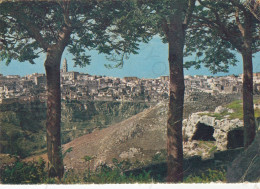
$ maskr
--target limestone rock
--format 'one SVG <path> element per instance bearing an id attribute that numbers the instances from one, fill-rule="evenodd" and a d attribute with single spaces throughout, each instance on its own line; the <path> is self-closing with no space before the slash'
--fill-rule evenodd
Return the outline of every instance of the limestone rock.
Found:
<path id="1" fill-rule="evenodd" d="M 222 112 L 227 111 L 227 108 L 220 106 L 218 106 L 217 108 L 216 106 L 215 113 L 224 113 Z"/>
<path id="2" fill-rule="evenodd" d="M 136 156 L 134 155 L 140 154 L 140 149 L 134 148 L 129 148 L 129 150 L 127 151 L 122 152 L 119 156 L 119 157 L 123 159 L 128 159 L 133 158 Z"/>
<path id="3" fill-rule="evenodd" d="M 228 109 L 228 113 L 233 113 L 236 112 L 232 109 Z"/>
<path id="4" fill-rule="evenodd" d="M 205 133 L 203 135 L 212 135 L 212 137 L 210 136 L 206 137 L 207 139 L 212 141 L 213 139 L 216 141 L 216 145 L 218 150 L 226 150 L 228 145 L 228 135 L 230 135 L 230 132 L 237 129 L 242 129 L 243 125 L 243 121 L 238 119 L 234 119 L 230 120 L 229 118 L 225 118 L 225 116 L 223 119 L 219 120 L 212 116 L 206 115 L 210 113 L 208 112 L 199 112 L 191 114 L 188 119 L 183 120 L 183 131 L 184 139 L 187 141 L 192 141 L 194 136 L 196 135 L 201 135 L 201 140 L 205 140 L 205 136 L 202 136 L 202 135 L 197 133 L 197 132 L 201 133 Z M 205 125 L 204 131 L 198 131 L 198 126 L 199 124 L 203 125 L 204 124 Z M 212 129 L 205 129 L 207 127 L 211 127 Z M 199 140 L 198 136 L 194 139 Z M 237 138 L 232 137 L 235 139 Z M 202 126 L 201 129 L 203 128 Z"/>
<path id="5" fill-rule="evenodd" d="M 258 133 L 253 143 L 249 146 L 247 150 L 240 154 L 232 163 L 228 168 L 226 178 L 227 178 L 227 182 L 233 183 L 234 182 L 243 182 L 247 181 L 252 182 L 260 182 L 260 133 Z"/>
<path id="6" fill-rule="evenodd" d="M 77 163 L 86 155 L 93 157 L 96 157 L 91 165 L 91 169 L 95 169 L 99 165 L 103 163 L 110 164 L 114 157 L 120 161 L 126 159 L 132 162 L 138 161 L 143 162 L 147 160 L 152 160 L 152 157 L 159 151 L 166 150 L 167 136 L 167 131 L 166 127 L 168 106 L 161 103 L 134 116 L 121 122 L 90 134 L 84 135 L 64 145 L 64 150 L 73 147 L 73 153 L 68 153 L 64 159 L 64 164 L 68 167 L 72 167 L 75 169 L 80 169 L 87 165 Z M 238 119 L 231 120 L 226 118 L 219 120 L 215 117 L 211 116 L 211 113 L 206 111 L 189 114 L 190 116 L 183 120 L 184 155 L 186 157 L 190 157 L 195 155 L 199 156 L 203 159 L 213 158 L 215 152 L 221 150 L 226 150 L 228 145 L 232 146 L 229 141 L 230 131 L 241 128 L 243 126 L 243 122 Z M 211 141 L 192 140 L 192 138 L 197 131 L 197 126 L 203 124 L 212 128 L 208 130 L 215 131 L 210 134 Z M 69 159 L 73 157 L 73 160 Z"/>

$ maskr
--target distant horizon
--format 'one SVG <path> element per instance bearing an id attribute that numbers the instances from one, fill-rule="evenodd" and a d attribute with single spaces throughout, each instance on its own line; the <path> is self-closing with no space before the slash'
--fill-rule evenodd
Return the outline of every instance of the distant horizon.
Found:
<path id="1" fill-rule="evenodd" d="M 65 57 L 68 63 L 68 71 L 74 71 L 82 73 L 86 73 L 92 75 L 96 75 L 112 77 L 117 77 L 121 78 L 126 77 L 151 78 L 157 78 L 161 76 L 169 76 L 168 53 L 168 44 L 162 43 L 161 39 L 157 36 L 152 39 L 149 43 L 141 43 L 139 47 L 139 54 L 134 55 L 130 55 L 129 59 L 125 60 L 123 68 L 119 68 L 109 69 L 105 67 L 105 64 L 110 64 L 114 65 L 116 63 L 107 60 L 105 55 L 100 54 L 96 51 L 90 51 L 86 53 L 91 56 L 91 64 L 83 68 L 73 66 L 73 56 L 65 50 L 62 57 L 61 62 L 61 66 Z M 35 60 L 36 64 L 33 65 L 28 62 L 23 62 L 13 61 L 6 67 L 5 62 L 1 61 L 0 64 L 0 74 L 7 75 L 15 75 L 24 76 L 29 75 L 35 73 L 45 73 L 44 65 L 43 65 L 45 58 L 45 54 L 41 54 L 39 58 Z M 221 72 L 216 74 L 212 74 L 208 69 L 202 66 L 198 70 L 193 67 L 189 69 L 184 69 L 184 75 L 192 75 L 190 76 L 198 75 L 217 76 L 238 75 L 243 73 L 242 64 L 242 58 L 240 54 L 236 53 L 238 61 L 237 66 L 230 66 L 228 74 Z M 260 63 L 260 51 L 254 55 L 253 62 L 253 73 L 260 72 L 260 64 L 258 65 L 256 64 Z M 185 57 L 184 62 L 188 60 L 193 60 L 195 57 Z"/>
<path id="2" fill-rule="evenodd" d="M 139 79 L 156 79 L 156 78 L 168 76 L 169 78 L 169 75 L 162 75 L 155 78 L 147 78 L 135 76 L 129 76 L 117 77 L 113 76 L 101 75 L 90 74 L 82 72 L 74 71 L 67 71 L 67 73 L 70 72 L 76 72 L 80 74 L 87 74 L 91 76 L 95 76 L 110 77 L 120 78 L 131 77 L 137 77 Z M 202 75 L 204 74 L 196 75 L 186 75 L 186 74 L 183 76 L 204 76 L 219 77 L 223 77 L 235 75 L 236 76 L 243 75 L 243 73 L 239 74 L 234 74 L 220 75 L 222 76 L 216 75 Z M 10 75 L 6 75 L 2 74 L 4 77 L 7 76 L 15 76 L 24 77 L 35 74 L 42 74 L 46 75 L 46 73 L 40 73 L 36 72 L 34 73 L 23 75 L 14 74 Z M 258 72 L 252 72 L 255 73 L 260 73 L 260 71 Z"/>
<path id="3" fill-rule="evenodd" d="M 184 74 L 184 76 L 207 76 L 218 77 L 222 77 L 234 75 L 236 76 L 241 75 L 243 75 L 243 73 L 239 74 L 228 74 L 227 72 L 227 75 L 220 76 L 215 74 L 214 76 L 214 74 L 210 75 L 197 74 L 193 75 Z M 99 75 L 86 73 L 82 72 L 80 72 L 72 70 L 73 71 L 68 71 L 65 73 L 74 72 L 81 74 L 87 74 L 91 76 L 97 76 L 110 77 L 114 77 L 118 78 L 117 77 L 115 76 Z M 34 72 L 36 73 L 32 73 L 24 75 L 15 74 L 7 75 L 0 73 L 1 74 L 4 76 L 16 76 L 25 77 L 29 75 L 38 74 L 42 74 L 46 75 L 46 73 L 42 73 Z M 135 76 L 129 76 L 125 75 L 127 76 L 119 77 L 119 78 L 130 77 L 135 77 L 139 78 L 141 77 Z M 159 77 L 163 77 L 168 76 L 170 75 L 161 75 L 157 77 L 157 78 Z M 260 71 L 258 72 L 252 72 L 255 73 L 260 73 Z M 155 78 L 150 78 L 153 79 Z M 149 79 L 148 77 L 147 79 Z"/>

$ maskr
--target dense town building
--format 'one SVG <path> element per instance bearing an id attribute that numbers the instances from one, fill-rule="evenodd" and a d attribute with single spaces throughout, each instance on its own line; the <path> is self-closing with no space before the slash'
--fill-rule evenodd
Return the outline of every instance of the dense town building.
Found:
<path id="1" fill-rule="evenodd" d="M 63 62 L 61 72 L 61 96 L 63 100 L 81 100 L 104 101 L 135 101 L 158 102 L 168 98 L 168 90 L 169 76 L 164 76 L 154 79 L 142 79 L 135 77 L 126 77 L 122 78 L 99 76 L 76 72 L 69 72 L 68 69 L 67 61 L 66 58 Z M 46 75 L 36 73 L 23 77 L 12 75 L 4 76 L 0 73 L 0 103 L 8 103 L 16 101 L 31 101 L 37 99 L 44 101 L 46 100 Z M 232 75 L 228 76 L 218 77 L 198 75 L 193 76 L 185 75 L 185 95 L 187 96 L 193 92 L 202 92 L 209 93 L 213 95 L 222 94 L 234 94 L 232 93 L 240 94 L 242 91 L 242 74 L 237 76 Z M 255 91 L 260 91 L 260 73 L 254 73 L 254 81 Z"/>

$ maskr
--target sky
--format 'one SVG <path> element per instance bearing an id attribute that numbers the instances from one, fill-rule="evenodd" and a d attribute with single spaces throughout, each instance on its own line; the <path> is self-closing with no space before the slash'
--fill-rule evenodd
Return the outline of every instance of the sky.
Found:
<path id="1" fill-rule="evenodd" d="M 105 55 L 99 54 L 95 51 L 88 52 L 89 55 L 91 55 L 91 64 L 83 68 L 78 67 L 74 67 L 74 64 L 72 60 L 73 56 L 69 53 L 65 51 L 62 57 L 62 63 L 65 57 L 68 63 L 68 71 L 76 71 L 82 73 L 87 73 L 91 75 L 102 75 L 114 77 L 118 77 L 122 78 L 124 77 L 135 76 L 139 78 L 156 78 L 163 75 L 169 75 L 168 56 L 168 45 L 163 43 L 160 38 L 156 35 L 148 44 L 144 43 L 140 44 L 139 54 L 135 55 L 130 55 L 129 59 L 125 60 L 123 68 L 117 68 L 109 69 L 104 66 L 106 64 L 116 64 L 106 59 Z M 7 67 L 4 62 L 0 62 L 0 73 L 4 75 L 18 75 L 23 76 L 28 75 L 34 73 L 45 73 L 44 65 L 45 55 L 46 54 L 42 54 L 41 57 L 36 60 L 36 64 L 33 65 L 28 62 L 24 62 L 12 61 Z M 206 75 L 221 76 L 235 74 L 242 74 L 242 59 L 240 54 L 237 54 L 238 64 L 234 67 L 230 67 L 229 73 L 220 73 L 213 75 L 207 68 L 203 67 L 197 70 L 193 68 L 183 70 L 185 75 Z M 253 62 L 254 66 L 253 71 L 256 72 L 260 72 L 260 53 L 254 54 Z M 188 57 L 183 60 L 191 60 L 195 57 Z"/>

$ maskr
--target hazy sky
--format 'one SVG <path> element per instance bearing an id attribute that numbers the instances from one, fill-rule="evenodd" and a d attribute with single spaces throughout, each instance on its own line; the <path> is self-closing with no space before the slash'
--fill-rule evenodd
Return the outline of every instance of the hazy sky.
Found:
<path id="1" fill-rule="evenodd" d="M 167 44 L 162 44 L 160 37 L 155 37 L 147 44 L 141 44 L 139 54 L 135 55 L 131 55 L 129 59 L 125 61 L 124 67 L 121 69 L 116 68 L 112 69 L 109 69 L 104 66 L 104 64 L 114 63 L 109 61 L 105 57 L 105 55 L 99 54 L 95 51 L 92 51 L 88 53 L 91 57 L 91 64 L 86 67 L 82 68 L 78 67 L 74 67 L 73 68 L 74 64 L 72 60 L 73 56 L 66 52 L 63 53 L 62 62 L 65 57 L 68 62 L 68 71 L 77 71 L 81 73 L 87 73 L 93 75 L 103 75 L 117 77 L 136 76 L 140 78 L 156 78 L 162 75 L 169 75 L 168 56 L 168 48 Z M 31 65 L 30 63 L 26 62 L 22 62 L 12 61 L 9 66 L 6 66 L 4 62 L 0 62 L 0 73 L 6 75 L 19 75 L 23 76 L 34 73 L 43 73 L 45 72 L 43 64 L 45 59 L 44 53 L 41 58 L 37 59 L 35 65 Z M 240 54 L 237 54 L 238 62 L 237 66 L 231 67 L 229 73 L 219 73 L 215 75 L 219 75 L 242 74 L 242 59 Z M 185 75 L 212 75 L 206 68 L 202 68 L 198 70 L 191 68 L 188 70 L 185 69 Z M 254 72 L 260 72 L 260 53 L 256 53 L 253 60 L 254 68 Z M 186 59 L 192 59 L 192 57 L 188 57 Z"/>

